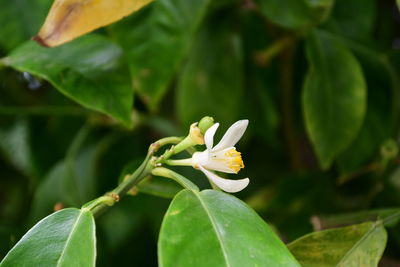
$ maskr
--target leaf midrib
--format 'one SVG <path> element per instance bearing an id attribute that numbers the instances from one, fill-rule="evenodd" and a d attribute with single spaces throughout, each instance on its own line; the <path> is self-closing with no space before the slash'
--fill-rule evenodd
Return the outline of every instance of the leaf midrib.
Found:
<path id="1" fill-rule="evenodd" d="M 220 234 L 218 230 L 215 222 L 209 210 L 203 201 L 199 193 L 192 191 L 194 195 L 198 198 L 200 203 L 204 209 L 207 214 L 209 218 L 213 229 L 216 235 L 219 242 L 220 247 L 225 260 L 226 266 L 229 267 L 231 266 L 229 262 L 225 247 L 224 248 L 223 242 L 221 238 Z"/>
<path id="2" fill-rule="evenodd" d="M 60 256 L 57 262 L 56 266 L 62 266 L 60 265 L 62 262 L 65 254 L 66 249 L 68 246 L 70 242 L 74 232 L 75 232 L 80 219 L 84 212 L 85 211 L 81 210 L 80 213 L 75 222 L 63 248 L 61 252 Z"/>
<path id="3" fill-rule="evenodd" d="M 336 266 L 340 266 L 347 258 L 351 256 L 352 252 L 356 250 L 365 240 L 365 239 L 369 237 L 369 235 L 377 229 L 377 226 L 379 226 L 379 224 L 374 224 L 371 229 L 366 232 L 355 244 L 342 258 L 337 264 Z"/>

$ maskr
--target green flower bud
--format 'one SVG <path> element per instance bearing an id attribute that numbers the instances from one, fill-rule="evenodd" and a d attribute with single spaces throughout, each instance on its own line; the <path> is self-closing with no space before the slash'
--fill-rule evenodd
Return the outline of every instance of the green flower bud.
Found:
<path id="1" fill-rule="evenodd" d="M 214 119 L 212 117 L 206 116 L 200 120 L 198 124 L 198 128 L 200 129 L 201 134 L 203 134 L 204 135 L 207 130 L 214 124 Z"/>
<path id="2" fill-rule="evenodd" d="M 380 152 L 383 159 L 390 160 L 396 157 L 399 151 L 398 145 L 397 145 L 396 141 L 392 139 L 388 139 L 381 145 Z"/>

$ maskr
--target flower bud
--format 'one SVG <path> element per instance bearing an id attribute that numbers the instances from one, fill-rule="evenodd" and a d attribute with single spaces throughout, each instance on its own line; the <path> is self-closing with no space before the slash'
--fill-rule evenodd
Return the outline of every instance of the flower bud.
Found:
<path id="1" fill-rule="evenodd" d="M 387 139 L 381 146 L 380 151 L 382 158 L 386 160 L 390 160 L 396 157 L 399 151 L 399 149 L 397 143 L 392 139 Z"/>
<path id="2" fill-rule="evenodd" d="M 196 144 L 204 144 L 204 136 L 201 131 L 199 127 L 198 128 L 197 123 L 193 123 L 190 127 L 189 136 L 191 139 Z"/>
<path id="3" fill-rule="evenodd" d="M 202 135 L 204 135 L 207 130 L 214 124 L 214 120 L 213 118 L 209 116 L 205 116 L 200 120 L 198 124 L 198 128 L 199 128 Z"/>

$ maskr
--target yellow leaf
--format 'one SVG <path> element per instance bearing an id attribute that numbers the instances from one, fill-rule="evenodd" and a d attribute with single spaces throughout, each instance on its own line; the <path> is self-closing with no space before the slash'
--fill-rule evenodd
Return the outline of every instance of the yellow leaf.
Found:
<path id="1" fill-rule="evenodd" d="M 55 0 L 46 19 L 44 24 L 40 30 L 38 35 L 32 38 L 44 46 L 53 47 L 63 44 L 98 28 L 112 23 L 119 20 L 137 10 L 153 0 Z"/>

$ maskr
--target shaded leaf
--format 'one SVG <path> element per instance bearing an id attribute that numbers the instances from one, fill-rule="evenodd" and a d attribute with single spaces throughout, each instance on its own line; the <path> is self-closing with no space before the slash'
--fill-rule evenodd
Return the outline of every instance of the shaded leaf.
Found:
<path id="1" fill-rule="evenodd" d="M 34 222 L 52 212 L 56 203 L 65 207 L 72 206 L 79 206 L 96 197 L 97 176 L 96 171 L 98 168 L 98 155 L 102 145 L 107 142 L 107 138 L 99 139 L 96 145 L 86 143 L 95 138 L 90 135 L 90 128 L 85 124 L 73 140 L 66 154 L 65 158 L 56 164 L 47 174 L 36 190 L 33 201 L 30 217 L 30 221 Z"/>
<path id="2" fill-rule="evenodd" d="M 314 226 L 317 230 L 326 229 L 345 226 L 355 224 L 362 223 L 366 221 L 372 221 L 380 220 L 384 221 L 385 227 L 391 227 L 396 226 L 400 219 L 400 217 L 396 215 L 400 212 L 400 208 L 386 208 L 384 209 L 373 209 L 364 211 L 352 212 L 347 213 L 330 215 L 322 216 L 313 216 L 312 222 Z"/>
<path id="3" fill-rule="evenodd" d="M 32 168 L 31 151 L 30 146 L 28 122 L 24 119 L 16 121 L 11 127 L 7 128 L 0 128 L 0 150 L 6 159 L 19 170 L 26 175 L 32 174 Z"/>
<path id="4" fill-rule="evenodd" d="M 272 21 L 277 24 L 284 27 L 296 29 L 303 28 L 307 28 L 321 23 L 326 20 L 329 15 L 335 0 L 286 0 L 284 6 L 280 0 L 270 0 L 266 1 L 262 0 L 256 0 L 256 2 L 260 7 L 261 11 Z"/>
<path id="5" fill-rule="evenodd" d="M 307 43 L 307 54 L 310 66 L 304 84 L 302 99 L 303 110 L 307 131 L 319 160 L 320 166 L 325 169 L 329 167 L 334 159 L 348 147 L 357 135 L 362 125 L 364 119 L 366 108 L 366 85 L 360 65 L 348 49 L 337 39 L 333 36 L 321 31 L 314 31 L 308 36 Z"/>
<path id="6" fill-rule="evenodd" d="M 19 0 L 17 1 L 7 1 L 7 3 L 3 1 L 0 11 L 0 47 L 4 47 L 8 51 L 14 48 L 32 37 L 37 31 L 46 15 L 46 13 L 51 4 L 52 0 Z"/>
<path id="7" fill-rule="evenodd" d="M 170 83 L 182 60 L 188 51 L 193 37 L 204 17 L 210 0 L 157 0 L 148 9 L 119 24 L 112 28 L 113 33 L 116 35 L 119 42 L 124 48 L 128 56 L 134 87 L 151 109 L 155 109 L 162 97 L 166 92 Z"/>
<path id="8" fill-rule="evenodd" d="M 339 32 L 346 36 L 360 40 L 370 38 L 373 32 L 374 23 L 376 18 L 377 4 L 376 0 L 355 0 L 351 1 L 341 0 L 335 0 L 334 8 L 332 14 L 332 20 Z"/>
<path id="9" fill-rule="evenodd" d="M 232 196 L 218 191 L 210 190 L 198 192 L 183 190 L 173 200 L 164 218 L 158 242 L 159 263 L 160 267 L 175 266 L 247 266 L 251 265 L 258 266 L 299 266 L 295 260 L 278 237 L 260 217 L 244 203 Z"/>
<path id="10" fill-rule="evenodd" d="M 323 266 L 327 267 L 331 266 L 356 267 L 360 266 L 373 267 L 377 266 L 385 248 L 387 237 L 386 231 L 381 223 L 368 222 L 366 223 L 312 233 L 298 239 L 288 245 L 290 250 L 301 264 L 305 267 L 312 266 Z"/>
<path id="11" fill-rule="evenodd" d="M 243 78 L 242 69 L 243 69 L 241 41 L 239 35 L 232 30 L 230 25 L 220 21 L 218 27 L 216 21 L 211 21 L 206 28 L 202 29 L 195 41 L 187 62 L 179 78 L 176 99 L 178 116 L 185 126 L 189 126 L 192 122 L 197 120 L 205 115 L 211 116 L 227 123 L 233 123 L 237 118 L 239 112 L 242 105 L 243 87 Z"/>
<path id="12" fill-rule="evenodd" d="M 119 47 L 102 36 L 96 35 L 90 35 L 82 38 L 62 47 L 49 49 L 41 47 L 32 41 L 27 42 L 13 51 L 9 56 L 4 59 L 5 64 L 20 71 L 25 71 L 49 81 L 55 88 L 68 97 L 88 108 L 102 112 L 112 116 L 122 122 L 127 126 L 131 126 L 131 111 L 133 96 L 129 75 L 125 71 L 121 64 L 122 51 Z"/>
<path id="13" fill-rule="evenodd" d="M 21 239 L 9 252 L 0 264 L 1 267 L 12 266 L 83 266 L 95 266 L 96 250 L 95 226 L 93 217 L 90 211 L 86 210 L 70 209 L 65 209 L 50 215 L 42 220 L 26 233 Z"/>

